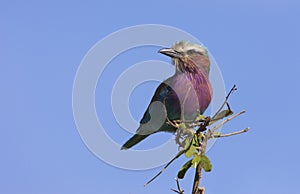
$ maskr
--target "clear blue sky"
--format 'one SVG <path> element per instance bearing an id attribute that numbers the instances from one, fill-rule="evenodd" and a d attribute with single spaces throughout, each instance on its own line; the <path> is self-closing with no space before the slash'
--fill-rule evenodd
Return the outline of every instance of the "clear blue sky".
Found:
<path id="1" fill-rule="evenodd" d="M 173 193 L 168 189 L 175 188 L 174 176 L 184 160 L 177 160 L 159 179 L 144 189 L 143 184 L 159 170 L 133 171 L 116 168 L 101 161 L 90 152 L 82 141 L 76 128 L 72 112 L 72 90 L 74 78 L 80 62 L 89 49 L 98 41 L 112 32 L 129 26 L 150 23 L 170 25 L 187 31 L 204 43 L 214 56 L 221 70 L 228 90 L 235 82 L 240 90 L 232 96 L 230 101 L 235 110 L 247 109 L 247 113 L 225 128 L 230 131 L 250 126 L 252 131 L 246 134 L 218 141 L 208 154 L 213 164 L 213 172 L 203 174 L 203 182 L 208 194 L 226 193 L 231 194 L 278 193 L 299 193 L 300 133 L 298 125 L 300 92 L 299 87 L 300 64 L 300 2 L 295 0 L 261 0 L 195 1 L 111 1 L 107 3 L 96 1 L 32 1 L 1 1 L 0 6 L 0 62 L 1 66 L 0 87 L 1 91 L 0 180 L 0 193 L 12 194 L 21 193 L 31 194 L 94 193 Z M 141 102 L 131 102 L 131 108 L 135 118 L 140 119 L 143 110 L 135 110 L 134 103 L 146 106 L 155 88 L 155 84 L 144 84 L 149 90 L 149 99 L 143 98 Z M 181 185 L 189 193 L 193 174 L 191 170 Z M 128 138 L 129 134 L 124 133 L 125 137 L 116 136 L 121 142 Z M 149 51 L 145 49 L 141 55 L 149 55 Z M 111 126 L 116 127 L 115 123 L 111 120 Z M 99 98 L 101 91 L 96 91 Z M 109 132 L 112 137 L 115 132 Z M 157 59 L 163 59 L 157 55 Z"/>

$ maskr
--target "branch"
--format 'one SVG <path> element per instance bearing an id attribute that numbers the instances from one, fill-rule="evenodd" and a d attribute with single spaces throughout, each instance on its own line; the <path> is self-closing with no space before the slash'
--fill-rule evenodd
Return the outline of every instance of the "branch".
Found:
<path id="1" fill-rule="evenodd" d="M 179 183 L 178 178 L 175 178 L 175 179 L 177 186 L 177 190 L 173 189 L 170 189 L 173 191 L 179 194 L 184 194 L 184 190 L 181 190 L 180 184 Z"/>
<path id="2" fill-rule="evenodd" d="M 231 136 L 236 135 L 247 132 L 251 129 L 249 128 L 245 128 L 245 129 L 238 131 L 226 134 L 223 134 L 213 135 L 213 139 L 214 138 L 228 137 Z"/>
<path id="3" fill-rule="evenodd" d="M 227 103 L 230 96 L 233 92 L 237 90 L 237 88 L 235 84 L 234 85 L 229 92 L 226 97 L 222 105 L 221 106 L 212 118 L 213 121 L 217 115 L 218 115 Z"/>
<path id="4" fill-rule="evenodd" d="M 219 128 L 221 127 L 231 120 L 241 115 L 242 114 L 243 114 L 247 111 L 244 110 L 226 119 L 219 124 L 213 127 L 214 128 L 210 131 L 214 132 Z"/>
<path id="5" fill-rule="evenodd" d="M 234 113 L 232 112 L 234 111 L 232 111 L 228 102 L 226 102 L 227 110 L 220 111 L 220 112 L 215 114 L 213 117 L 213 119 L 210 119 L 210 123 L 209 123 L 210 125 L 229 116 Z"/>
<path id="6" fill-rule="evenodd" d="M 172 163 L 183 154 L 188 150 L 189 150 L 191 145 L 192 145 L 193 140 L 191 140 L 190 144 L 184 149 L 183 149 L 177 153 L 177 155 L 164 166 L 159 173 L 155 175 L 152 179 L 147 182 L 144 186 L 146 186 L 152 182 L 154 180 L 167 169 L 168 166 Z"/>
<path id="7" fill-rule="evenodd" d="M 184 153 L 186 152 L 186 149 L 182 149 L 184 150 L 179 151 L 176 156 L 165 165 L 157 175 L 156 175 L 143 186 L 146 186 L 152 182 L 154 180 L 161 174 L 165 171 L 170 164 L 178 158 Z"/>
<path id="8" fill-rule="evenodd" d="M 202 145 L 199 147 L 203 149 L 201 151 L 199 150 L 200 155 L 202 154 L 204 155 L 206 151 L 206 144 L 209 139 L 213 137 L 213 133 L 219 128 L 231 120 L 235 118 L 244 113 L 246 112 L 244 111 L 242 111 L 226 119 L 219 124 L 214 127 L 213 128 L 212 130 L 208 130 L 203 141 L 202 140 Z M 199 162 L 196 168 L 193 187 L 192 194 L 204 194 L 204 188 L 200 188 L 200 181 L 202 177 L 202 167 Z M 243 132 L 235 132 L 236 133 L 220 135 L 220 137 L 223 136 L 228 136 L 241 133 Z M 203 127 L 207 127 L 209 123 L 208 123 Z M 224 104 L 224 105 L 227 104 L 226 100 Z M 229 94 L 232 93 L 231 91 Z M 246 130 L 247 132 L 249 129 Z M 229 96 L 228 94 L 227 98 Z M 245 130 L 244 130 L 243 130 L 244 133 Z"/>
<path id="9" fill-rule="evenodd" d="M 192 192 L 192 194 L 204 194 L 204 187 L 200 188 L 200 181 L 202 177 L 202 168 L 201 163 L 198 163 L 197 167 L 196 168 L 194 179 L 193 187 Z M 200 149 L 198 150 L 198 154 L 203 155 L 205 155 L 206 151 L 207 142 L 209 139 L 208 134 L 206 134 L 200 144 Z"/>
<path id="10" fill-rule="evenodd" d="M 199 164 L 198 163 L 196 170 L 194 180 L 192 194 L 202 194 L 202 192 L 199 187 L 201 178 L 202 178 L 202 166 Z"/>

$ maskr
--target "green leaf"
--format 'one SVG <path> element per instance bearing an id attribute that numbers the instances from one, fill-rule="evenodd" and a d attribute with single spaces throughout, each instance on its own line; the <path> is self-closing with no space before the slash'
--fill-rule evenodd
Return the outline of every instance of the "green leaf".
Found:
<path id="1" fill-rule="evenodd" d="M 234 113 L 230 110 L 226 109 L 227 110 L 223 110 L 216 115 L 214 119 L 217 120 L 219 120 L 229 116 L 233 114 Z"/>
<path id="2" fill-rule="evenodd" d="M 200 161 L 201 157 L 200 155 L 195 154 L 193 159 L 192 160 L 192 167 L 195 168 L 196 168 Z"/>
<path id="3" fill-rule="evenodd" d="M 200 164 L 204 170 L 206 172 L 210 172 L 212 170 L 212 166 L 211 162 L 207 156 L 203 155 L 202 155 L 199 164 L 200 162 Z"/>
<path id="4" fill-rule="evenodd" d="M 186 146 L 185 149 L 189 149 L 185 152 L 185 156 L 188 158 L 190 158 L 195 152 L 196 154 L 196 149 L 194 143 L 195 145 L 195 141 L 194 138 L 190 139 L 191 138 L 186 138 L 185 145 Z"/>
<path id="5" fill-rule="evenodd" d="M 203 155 L 195 155 L 193 159 L 192 160 L 192 167 L 195 168 L 199 165 L 198 164 L 203 168 L 205 172 L 210 172 L 212 169 L 212 165 L 210 161 L 207 156 Z"/>
<path id="6" fill-rule="evenodd" d="M 177 176 L 179 179 L 183 179 L 185 175 L 185 174 L 190 167 L 191 167 L 192 163 L 192 159 L 190 160 L 183 165 L 180 169 L 177 175 Z"/>
<path id="7" fill-rule="evenodd" d="M 205 118 L 207 117 L 203 115 L 199 115 L 196 117 L 196 121 L 200 121 Z"/>
<path id="8" fill-rule="evenodd" d="M 185 155 L 188 159 L 189 158 L 196 152 L 196 149 L 194 145 L 191 145 L 189 149 L 185 152 Z"/>

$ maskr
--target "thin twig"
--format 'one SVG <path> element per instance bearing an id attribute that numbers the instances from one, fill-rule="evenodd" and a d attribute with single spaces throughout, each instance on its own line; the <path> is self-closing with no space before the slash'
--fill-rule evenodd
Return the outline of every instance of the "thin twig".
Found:
<path id="1" fill-rule="evenodd" d="M 169 124 L 173 126 L 174 128 L 178 128 L 178 124 L 174 122 L 171 121 L 168 117 L 167 115 L 166 120 L 167 118 L 167 124 Z"/>
<path id="2" fill-rule="evenodd" d="M 231 120 L 241 115 L 242 114 L 243 114 L 247 111 L 244 110 L 226 119 L 217 125 L 213 127 L 214 128 L 210 131 L 214 132 L 219 128 L 224 125 Z"/>
<path id="3" fill-rule="evenodd" d="M 171 188 L 171 190 L 175 192 L 175 193 L 182 194 L 184 193 Z"/>
<path id="4" fill-rule="evenodd" d="M 155 175 L 152 179 L 147 182 L 144 186 L 146 186 L 152 182 L 154 180 L 161 174 L 166 170 L 169 165 L 183 154 L 188 150 L 189 150 L 191 145 L 192 145 L 193 140 L 191 140 L 189 146 L 186 147 L 186 148 L 179 151 L 176 156 L 165 165 L 158 174 Z"/>
<path id="5" fill-rule="evenodd" d="M 218 113 L 213 116 L 215 118 L 211 119 L 210 120 L 210 125 L 216 122 L 217 121 L 218 121 L 227 117 L 231 115 L 232 113 L 233 115 L 233 111 L 232 111 L 228 102 L 225 103 L 227 107 L 228 113 L 226 113 L 223 115 L 219 115 L 221 112 Z"/>
<path id="6" fill-rule="evenodd" d="M 196 122 L 203 122 L 206 120 L 202 119 L 197 121 L 193 120 L 184 120 L 186 121 L 178 120 L 172 120 L 173 122 L 181 124 L 180 123 L 188 124 L 192 124 Z"/>
<path id="7" fill-rule="evenodd" d="M 226 97 L 222 105 L 221 106 L 212 118 L 213 121 L 215 117 L 220 113 L 223 108 L 227 103 L 230 96 L 233 92 L 237 90 L 235 83 L 234 85 L 229 92 Z"/>
<path id="8" fill-rule="evenodd" d="M 186 152 L 186 149 L 182 149 L 184 150 L 179 151 L 176 156 L 165 165 L 164 168 L 162 168 L 160 172 L 156 175 L 143 186 L 146 186 L 152 182 L 154 180 L 167 169 L 168 166 L 179 157 L 184 153 Z"/>
<path id="9" fill-rule="evenodd" d="M 251 129 L 249 128 L 245 128 L 245 129 L 238 131 L 226 134 L 223 134 L 213 135 L 213 139 L 214 138 L 228 137 L 231 136 L 236 135 L 247 132 Z"/>
<path id="10" fill-rule="evenodd" d="M 170 189 L 173 191 L 179 194 L 184 194 L 184 190 L 181 190 L 181 189 L 178 178 L 175 178 L 175 179 L 177 186 L 177 190 L 173 189 Z"/>
<path id="11" fill-rule="evenodd" d="M 175 178 L 177 185 L 178 190 L 181 191 L 181 190 L 178 178 Z"/>

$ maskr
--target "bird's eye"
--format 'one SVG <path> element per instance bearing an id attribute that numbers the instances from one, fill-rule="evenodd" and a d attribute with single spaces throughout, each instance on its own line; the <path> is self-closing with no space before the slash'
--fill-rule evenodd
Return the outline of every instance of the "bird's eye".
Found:
<path id="1" fill-rule="evenodd" d="M 189 55 L 191 55 L 195 53 L 195 51 L 193 50 L 188 50 L 187 53 Z"/>

